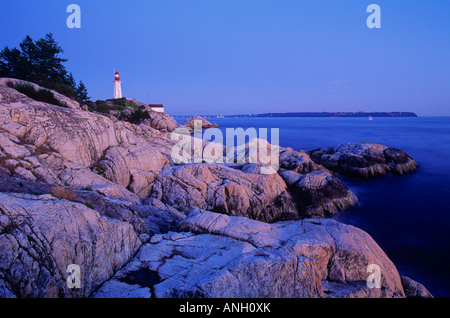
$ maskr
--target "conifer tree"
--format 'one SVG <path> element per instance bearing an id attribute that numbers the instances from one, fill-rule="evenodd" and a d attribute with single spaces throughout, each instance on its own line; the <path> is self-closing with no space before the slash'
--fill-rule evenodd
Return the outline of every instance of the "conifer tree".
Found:
<path id="1" fill-rule="evenodd" d="M 90 97 L 88 96 L 88 92 L 86 87 L 84 83 L 81 80 L 75 90 L 76 96 L 76 100 L 82 105 L 86 105 L 89 101 L 90 103 Z"/>
<path id="2" fill-rule="evenodd" d="M 83 83 L 81 87 L 81 91 L 77 92 L 78 88 L 72 74 L 67 71 L 64 64 L 67 60 L 59 57 L 64 51 L 55 40 L 52 33 L 48 33 L 42 38 L 35 41 L 27 35 L 19 45 L 19 48 L 15 48 L 11 49 L 7 47 L 0 51 L 0 77 L 8 77 L 20 79 L 36 83 L 46 88 L 53 89 L 71 98 L 76 98 L 80 92 L 83 101 L 89 100 L 87 94 L 87 90 Z"/>

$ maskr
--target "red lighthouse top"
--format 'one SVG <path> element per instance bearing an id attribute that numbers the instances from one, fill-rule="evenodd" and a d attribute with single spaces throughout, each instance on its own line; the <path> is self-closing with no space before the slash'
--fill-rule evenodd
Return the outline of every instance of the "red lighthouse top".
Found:
<path id="1" fill-rule="evenodd" d="M 118 72 L 116 72 L 115 75 L 115 80 L 118 81 L 120 80 L 120 77 Z"/>

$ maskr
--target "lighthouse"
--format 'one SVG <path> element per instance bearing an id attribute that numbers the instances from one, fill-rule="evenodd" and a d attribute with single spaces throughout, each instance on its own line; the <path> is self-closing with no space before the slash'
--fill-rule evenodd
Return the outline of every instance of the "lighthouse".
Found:
<path id="1" fill-rule="evenodd" d="M 122 98 L 122 94 L 121 85 L 120 77 L 118 72 L 115 73 L 114 86 L 114 99 L 118 99 Z"/>

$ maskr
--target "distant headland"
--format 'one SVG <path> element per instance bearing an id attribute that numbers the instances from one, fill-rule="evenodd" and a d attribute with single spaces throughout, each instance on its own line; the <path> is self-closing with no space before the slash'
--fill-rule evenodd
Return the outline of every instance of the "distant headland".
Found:
<path id="1" fill-rule="evenodd" d="M 232 118 L 246 118 L 253 117 L 257 118 L 280 117 L 334 117 L 339 118 L 343 117 L 348 118 L 371 117 L 418 117 L 418 115 L 412 112 L 289 112 L 287 113 L 273 113 L 251 114 L 227 115 L 206 115 L 203 117 Z M 191 117 L 189 116 L 183 116 L 173 116 L 178 118 Z"/>

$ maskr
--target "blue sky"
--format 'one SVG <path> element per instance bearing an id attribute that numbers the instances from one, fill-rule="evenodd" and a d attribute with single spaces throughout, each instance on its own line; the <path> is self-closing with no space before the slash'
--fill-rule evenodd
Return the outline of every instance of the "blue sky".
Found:
<path id="1" fill-rule="evenodd" d="M 116 0 L 42 0 L 38 1 L 16 0 L 5 3 L 0 11 L 0 46 L 16 47 L 27 34 L 36 39 L 51 31 L 65 51 L 63 56 L 69 60 L 67 66 L 77 80 L 83 80 L 94 100 L 111 98 L 113 91 L 112 81 L 115 69 L 120 72 L 125 96 L 149 103 L 164 103 L 169 114 L 229 114 L 307 111 L 412 111 L 424 116 L 450 115 L 450 0 L 370 0 L 145 0 L 120 1 Z M 371 2 L 381 6 L 382 29 L 368 29 L 366 8 Z M 82 29 L 68 29 L 66 8 L 72 2 L 81 6 Z"/>

